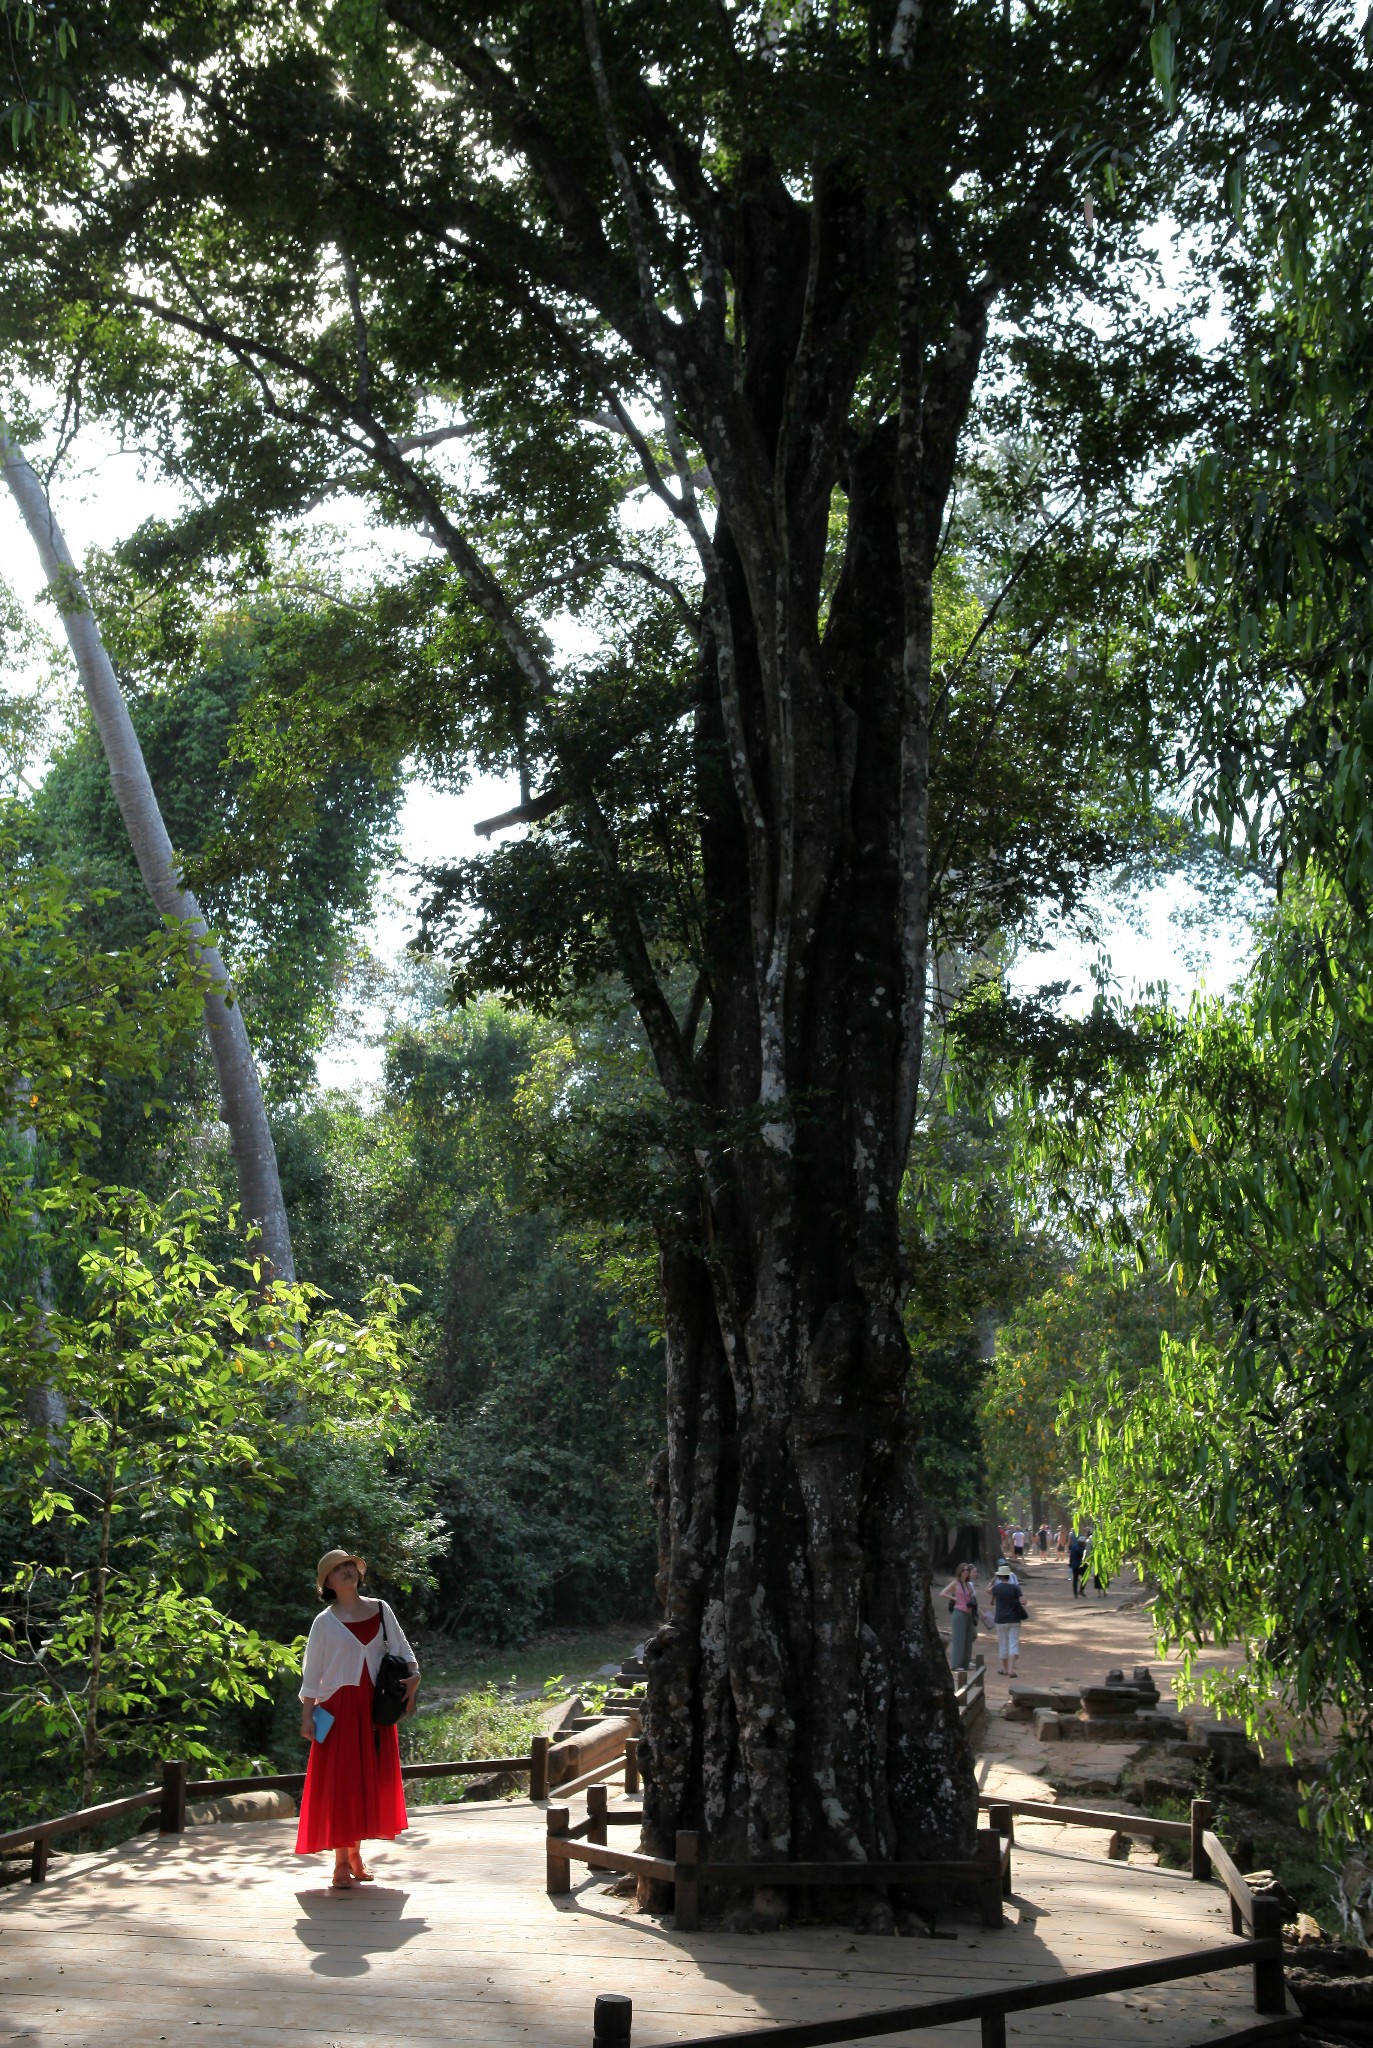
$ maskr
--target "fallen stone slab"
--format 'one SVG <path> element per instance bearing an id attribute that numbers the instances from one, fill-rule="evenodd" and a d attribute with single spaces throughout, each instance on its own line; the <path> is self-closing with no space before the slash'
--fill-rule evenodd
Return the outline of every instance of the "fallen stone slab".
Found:
<path id="1" fill-rule="evenodd" d="M 1010 1699 L 1015 1706 L 1059 1711 L 1059 1698 L 1055 1689 L 1012 1684 L 1008 1689 Z"/>
<path id="2" fill-rule="evenodd" d="M 1061 1741 L 1063 1734 L 1063 1718 L 1053 1709 L 1040 1707 L 1034 1711 L 1034 1735 L 1040 1742 Z"/>
<path id="3" fill-rule="evenodd" d="M 283 1790 L 267 1789 L 226 1795 L 210 1800 L 188 1804 L 186 1814 L 187 1825 L 217 1825 L 236 1822 L 294 1818 L 298 1811 L 296 1800 Z"/>
<path id="4" fill-rule="evenodd" d="M 1304 1945 L 1286 1965 L 1286 1982 L 1303 2018 L 1332 2020 L 1346 2023 L 1340 2029 L 1341 2037 L 1352 2041 L 1373 2039 L 1373 1958 L 1366 1950 L 1335 1944 L 1323 1947 Z"/>

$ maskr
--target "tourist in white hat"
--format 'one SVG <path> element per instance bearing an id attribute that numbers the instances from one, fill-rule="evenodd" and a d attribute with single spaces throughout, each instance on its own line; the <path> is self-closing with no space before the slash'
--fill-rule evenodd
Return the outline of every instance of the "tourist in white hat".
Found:
<path id="1" fill-rule="evenodd" d="M 316 1590 L 324 1606 L 310 1630 L 303 1666 L 301 1735 L 311 1744 L 299 1821 L 296 1853 L 334 1850 L 333 1888 L 343 1890 L 372 1880 L 361 1853 L 363 1839 L 393 1839 L 408 1826 L 394 1720 L 413 1711 L 420 1667 L 388 1603 L 361 1593 L 367 1561 L 353 1553 L 335 1548 L 318 1560 Z M 408 1675 L 400 1682 L 399 1667 L 386 1659 L 398 1659 Z"/>
<path id="2" fill-rule="evenodd" d="M 1019 1648 L 1019 1625 L 1028 1617 L 1019 1585 L 1009 1566 L 1004 1561 L 999 1564 L 991 1583 L 992 1617 L 998 1639 L 999 1673 L 1015 1677 Z"/>

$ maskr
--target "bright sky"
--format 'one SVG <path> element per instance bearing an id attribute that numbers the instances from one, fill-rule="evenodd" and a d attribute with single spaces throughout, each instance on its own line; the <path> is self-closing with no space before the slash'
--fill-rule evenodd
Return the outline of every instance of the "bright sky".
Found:
<path id="1" fill-rule="evenodd" d="M 1248 928 L 1240 921 L 1198 919 L 1198 899 L 1186 884 L 1158 886 L 1125 917 L 1102 916 L 1104 951 L 1119 989 L 1126 997 L 1148 985 L 1167 984 L 1173 1001 L 1183 1007 L 1198 984 L 1220 991 L 1242 970 L 1250 949 Z M 396 959 L 415 929 L 414 884 L 404 864 L 456 860 L 483 848 L 472 826 L 519 801 L 514 786 L 480 777 L 459 795 L 413 783 L 405 801 L 400 828 L 402 867 L 381 881 L 369 944 L 381 960 Z M 138 460 L 87 434 L 79 464 L 69 461 L 53 492 L 59 519 L 78 560 L 91 546 L 111 547 L 154 513 L 175 511 L 176 499 L 169 487 L 141 475 Z M 1101 956 L 1068 936 L 1061 936 L 1048 952 L 1022 952 L 1012 968 L 1011 982 L 1022 990 L 1061 980 L 1071 984 L 1071 1007 L 1086 1010 L 1095 992 L 1092 969 Z M 8 494 L 0 490 L 0 571 L 23 601 L 38 605 L 41 580 L 33 550 Z M 362 1034 L 330 1047 L 320 1065 L 326 1085 L 349 1086 L 373 1081 L 380 1071 L 380 1049 L 366 1040 L 380 1025 L 380 1012 L 363 1012 Z M 358 521 L 350 539 L 361 554 L 387 547 Z M 46 604 L 38 612 L 50 630 L 56 622 Z M 329 524 L 339 524 L 338 510 L 332 509 Z"/>

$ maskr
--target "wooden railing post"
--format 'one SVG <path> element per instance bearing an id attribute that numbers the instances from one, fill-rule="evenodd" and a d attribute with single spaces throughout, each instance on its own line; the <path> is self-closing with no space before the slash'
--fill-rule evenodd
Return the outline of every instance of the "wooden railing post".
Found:
<path id="1" fill-rule="evenodd" d="M 1211 1802 L 1203 1799 L 1194 1799 L 1191 1803 L 1190 1815 L 1191 1837 L 1190 1858 L 1192 1879 L 1196 1881 L 1207 1881 L 1211 1874 L 1211 1863 L 1204 1845 L 1204 1835 L 1210 1828 L 1213 1815 Z"/>
<path id="2" fill-rule="evenodd" d="M 532 1802 L 542 1802 L 548 1798 L 549 1758 L 551 1739 L 548 1735 L 539 1735 L 532 1738 L 530 1750 L 530 1798 Z"/>
<path id="3" fill-rule="evenodd" d="M 608 1843 L 607 1813 L 610 1789 L 604 1784 L 590 1786 L 587 1791 L 587 1840 L 592 1844 L 603 1847 Z"/>
<path id="4" fill-rule="evenodd" d="M 550 1846 L 546 1853 L 546 1889 L 549 1895 L 567 1894 L 571 1889 L 571 1867 L 569 1858 L 557 1855 Z M 567 1836 L 570 1828 L 570 1808 L 550 1806 L 547 1810 L 547 1834 L 550 1845 L 555 1838 Z"/>
<path id="5" fill-rule="evenodd" d="M 1000 1835 L 993 1830 L 978 1830 L 978 1861 L 982 1864 L 984 1873 L 977 1886 L 979 1911 L 983 1926 L 987 1928 L 999 1928 L 1003 1923 L 1002 1901 L 1003 1897 L 1002 1852 Z"/>
<path id="6" fill-rule="evenodd" d="M 1010 1851 L 1014 1843 L 1014 1825 L 1013 1816 L 1009 1806 L 993 1802 L 987 1809 L 989 1825 L 1005 1842 L 1006 1847 L 1001 1866 L 1001 1889 L 1003 1898 L 1011 1897 L 1012 1881 Z"/>
<path id="7" fill-rule="evenodd" d="M 628 1996 L 612 1993 L 597 1994 L 594 2007 L 593 2028 L 593 2048 L 630 2048 L 632 2021 L 632 2000 Z"/>
<path id="8" fill-rule="evenodd" d="M 31 1850 L 29 1882 L 33 1884 L 39 1884 L 45 1881 L 47 1871 L 50 1846 L 49 1836 L 43 1835 L 34 1839 Z"/>
<path id="9" fill-rule="evenodd" d="M 639 1738 L 631 1737 L 626 1740 L 625 1758 L 624 1790 L 627 1795 L 640 1793 L 641 1787 L 638 1759 Z"/>
<path id="10" fill-rule="evenodd" d="M 1278 1945 L 1277 1952 L 1272 1958 L 1256 1962 L 1253 1966 L 1254 2007 L 1257 2013 L 1268 2015 L 1281 2015 L 1287 2012 L 1286 1991 L 1281 1949 L 1283 1918 L 1282 1907 L 1276 1899 L 1256 1896 L 1253 1903 L 1253 1933 L 1256 1940 L 1273 1939 Z"/>
<path id="11" fill-rule="evenodd" d="M 186 1825 L 186 1790 L 188 1775 L 188 1763 L 181 1759 L 164 1759 L 162 1765 L 162 1788 L 160 1810 L 159 1832 L 164 1835 L 184 1833 Z"/>
<path id="12" fill-rule="evenodd" d="M 678 1831 L 675 1838 L 674 1905 L 674 1926 L 679 1931 L 697 1931 L 699 1927 L 699 1887 L 697 1873 L 699 1858 L 699 1834 L 695 1831 Z"/>
<path id="13" fill-rule="evenodd" d="M 980 2023 L 981 2035 L 981 2048 L 1007 2048 L 1007 2032 L 1005 2015 L 1001 2013 L 987 2013 L 982 2015 Z"/>

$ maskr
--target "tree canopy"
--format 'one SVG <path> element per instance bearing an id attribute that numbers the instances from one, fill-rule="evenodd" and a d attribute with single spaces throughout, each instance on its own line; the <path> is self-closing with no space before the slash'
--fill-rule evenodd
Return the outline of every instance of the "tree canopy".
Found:
<path id="1" fill-rule="evenodd" d="M 388 0 L 379 8 L 221 0 L 207 8 L 71 7 L 74 36 L 20 51 L 23 154 L 2 176 L 38 204 L 0 229 L 15 279 L 1 317 L 31 378 L 135 432 L 193 495 L 195 511 L 126 552 L 158 573 L 241 580 L 275 528 L 334 496 L 358 498 L 397 536 L 395 560 L 360 603 L 402 658 L 393 670 L 274 677 L 256 732 L 278 771 L 308 782 L 365 747 L 460 776 L 467 760 L 519 777 L 521 838 L 434 872 L 427 926 L 463 998 L 494 990 L 541 1013 L 615 984 L 634 1005 L 634 1044 L 617 1047 L 621 1152 L 657 1253 L 668 1389 L 660 1535 L 666 1619 L 649 1649 L 646 1832 L 655 1847 L 689 1824 L 725 1856 L 869 1859 L 970 1846 L 977 1799 L 921 1569 L 920 1380 L 912 1374 L 902 1188 L 932 1066 L 926 1019 L 945 966 L 1080 904 L 1094 873 L 1164 831 L 1156 804 L 1214 752 L 1184 667 L 1158 659 L 1169 624 L 1148 501 L 1166 470 L 1246 394 L 1236 352 L 1205 347 L 1199 317 L 1214 290 L 1246 336 L 1263 318 L 1272 270 L 1244 224 L 1343 160 L 1367 98 L 1366 40 L 1335 3 L 929 7 L 887 0 L 831 8 Z M 1095 1032 L 1135 1074 L 1154 1047 L 1129 1021 L 1098 1015 Z M 1083 1099 L 1105 1104 L 1117 1077 L 1086 1062 Z M 1160 245 L 1177 250 L 1182 283 L 1160 290 Z M 746 1910 L 770 1925 L 785 1907 L 763 1887 Z M 856 1910 L 887 1926 L 892 1902 L 874 1896 Z M 552 1121 L 579 1128 L 572 1085 Z M 1237 718 L 1256 681 L 1236 671 Z"/>

